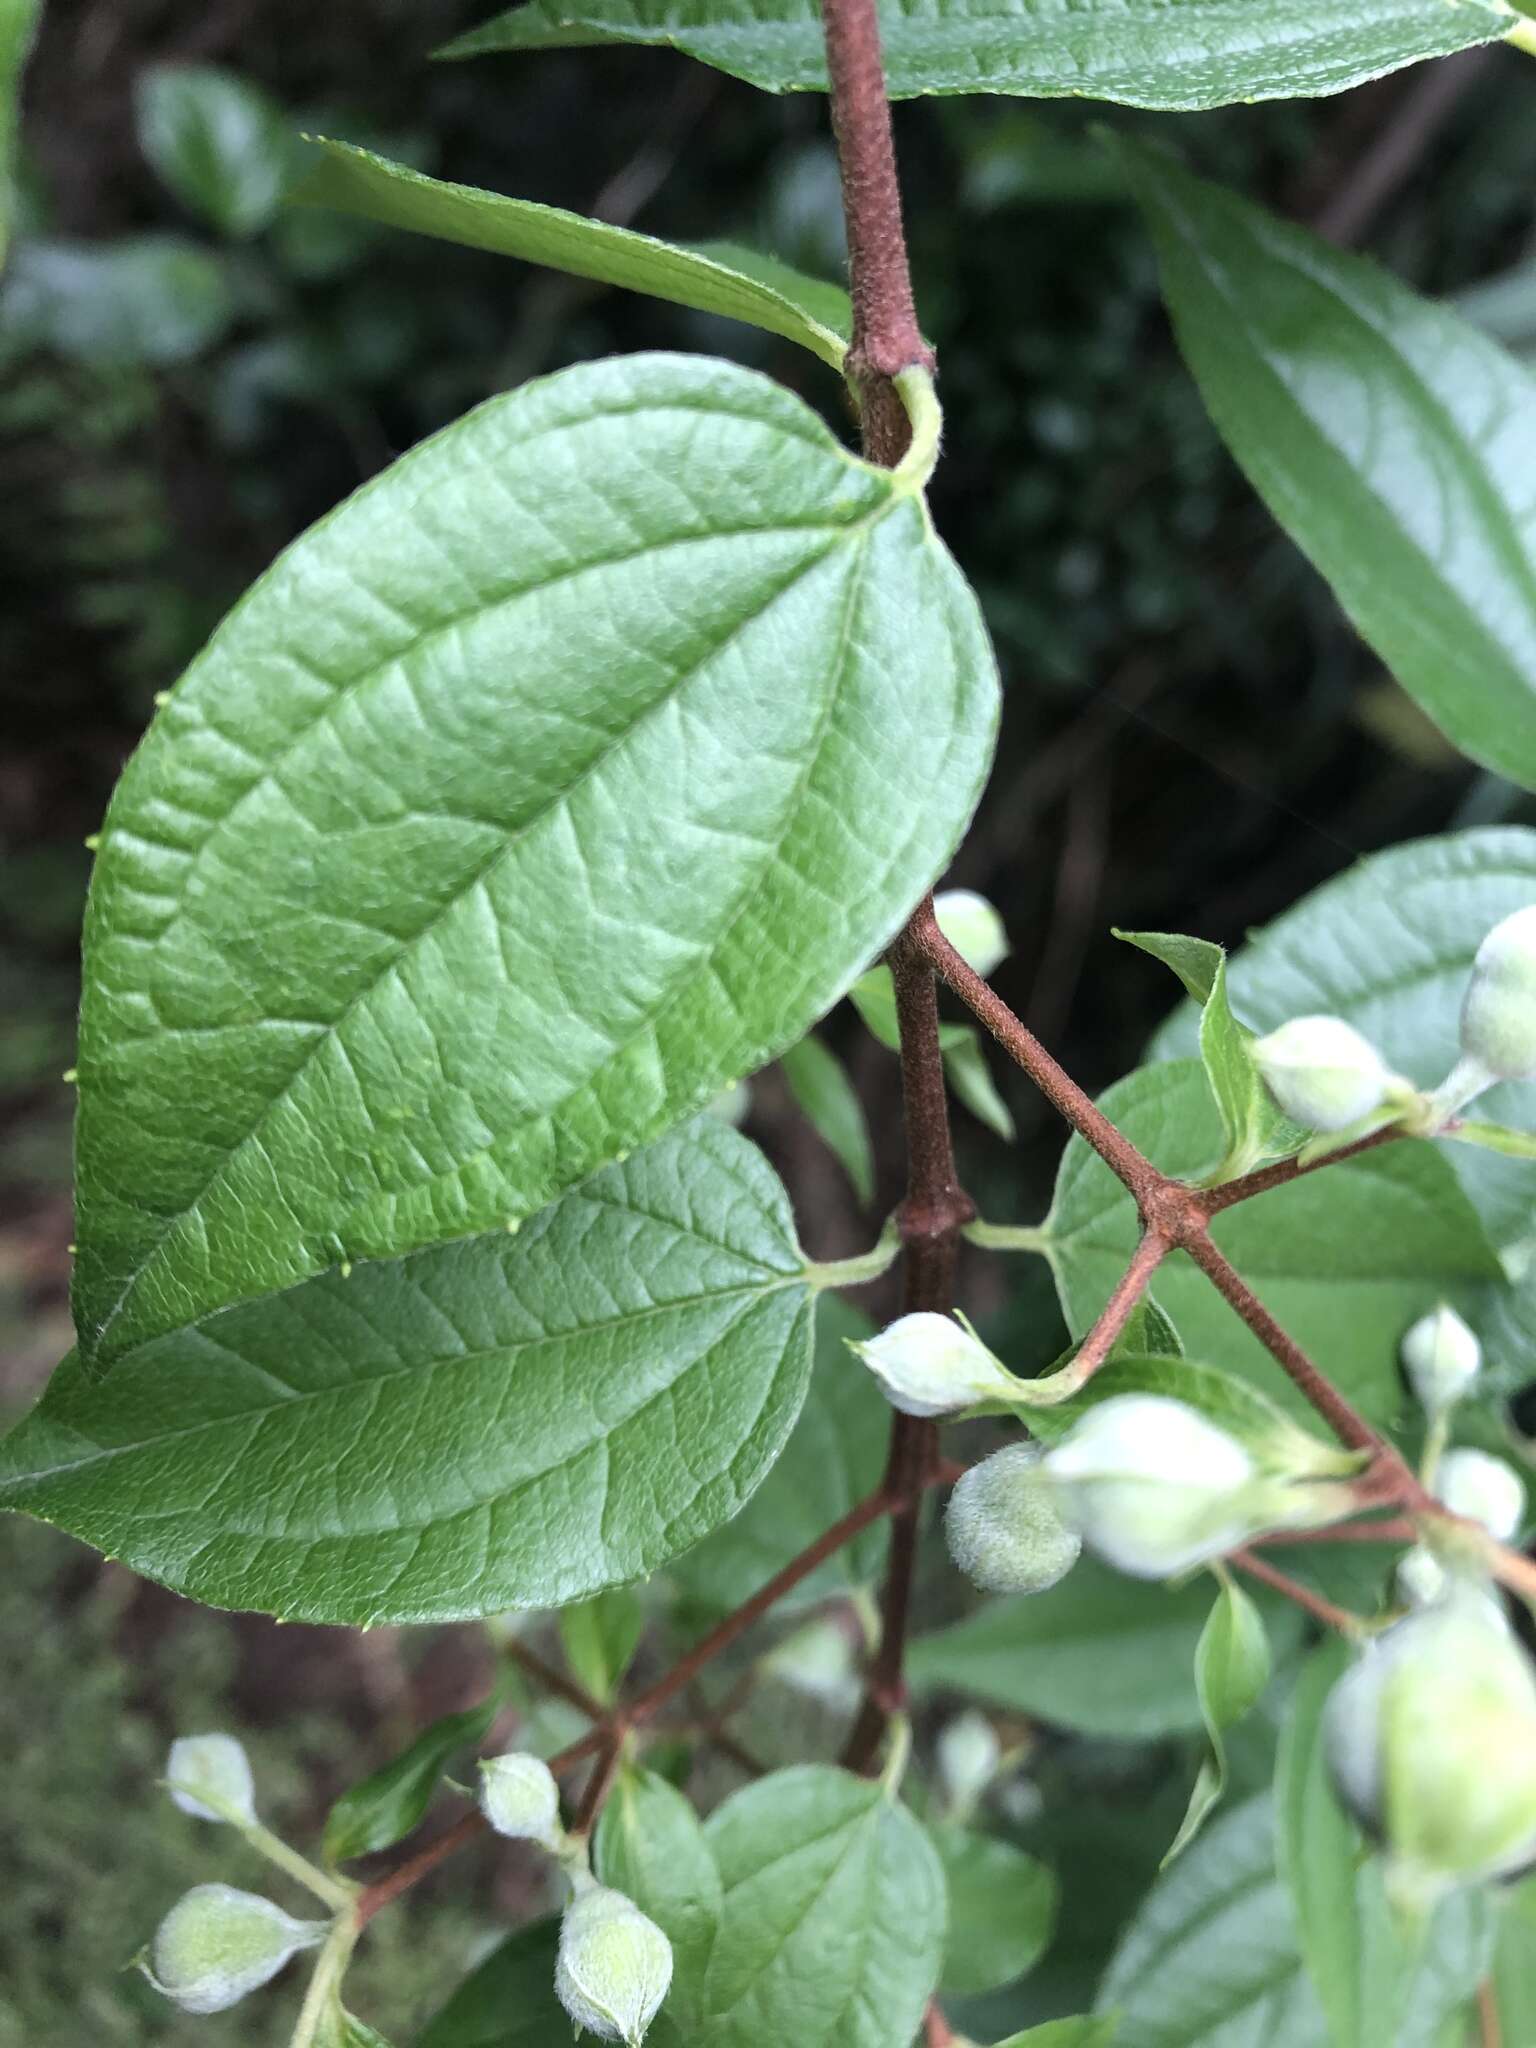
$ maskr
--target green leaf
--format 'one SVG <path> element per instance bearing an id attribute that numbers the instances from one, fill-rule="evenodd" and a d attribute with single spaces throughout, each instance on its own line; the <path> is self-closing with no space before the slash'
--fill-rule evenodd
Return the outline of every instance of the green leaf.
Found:
<path id="1" fill-rule="evenodd" d="M 1222 1578 L 1219 1594 L 1200 1637 L 1195 1656 L 1195 1679 L 1210 1749 L 1201 1763 L 1186 1814 L 1165 1861 L 1169 1862 L 1186 1849 L 1223 1795 L 1228 1778 L 1224 1731 L 1247 1715 L 1258 1702 L 1269 1682 L 1273 1660 L 1264 1621 L 1256 1606 L 1230 1578 Z"/>
<path id="2" fill-rule="evenodd" d="M 328 2048 L 390 2048 L 390 2044 L 375 2029 L 344 2010 L 340 2014 L 338 2027 L 328 2036 Z"/>
<path id="3" fill-rule="evenodd" d="M 403 1753 L 343 1793 L 333 1805 L 326 1821 L 322 1846 L 328 1863 L 336 1864 L 390 1847 L 415 1830 L 438 1792 L 446 1768 L 458 1752 L 480 1742 L 490 1728 L 498 1703 L 495 1695 L 475 1708 L 443 1717 L 430 1724 Z"/>
<path id="4" fill-rule="evenodd" d="M 722 1913 L 703 1981 L 700 2032 L 711 2048 L 759 2048 L 766 2041 L 794 2042 L 796 2048 L 889 2048 L 912 2039 L 939 1978 L 945 1939 L 944 1872 L 928 1835 L 912 1814 L 875 1783 L 826 1766 L 808 1765 L 774 1773 L 733 1795 L 710 1818 L 705 1831 L 724 1887 Z"/>
<path id="5" fill-rule="evenodd" d="M 613 1699 L 633 1657 L 645 1623 L 644 1609 L 637 1595 L 628 1588 L 613 1588 L 562 1609 L 557 1622 L 566 1659 L 575 1678 L 587 1691 L 606 1705 Z"/>
<path id="6" fill-rule="evenodd" d="M 1043 1594 L 991 1600 L 968 1618 L 912 1643 L 908 1668 L 913 1685 L 922 1690 L 953 1689 L 1089 1735 L 1141 1740 L 1199 1727 L 1201 1717 L 1191 1669 L 1210 1600 L 1207 1587 L 1199 1582 L 1175 1590 L 1128 1579 L 1085 1557 L 1059 1584 Z"/>
<path id="7" fill-rule="evenodd" d="M 873 1198 L 874 1172 L 871 1139 L 862 1103 L 841 1061 L 813 1034 L 787 1050 L 780 1060 L 786 1080 L 798 1105 L 848 1173 L 861 1202 L 867 1205 Z"/>
<path id="8" fill-rule="evenodd" d="M 1376 266 L 1187 173 L 1161 154 L 1121 144 L 1157 242 L 1165 288 L 1182 348 L 1223 437 L 1274 515 L 1327 579 L 1345 610 L 1403 687 L 1454 742 L 1477 761 L 1527 788 L 1536 787 L 1536 519 L 1528 483 L 1536 464 L 1536 378 L 1451 309 L 1420 297 Z"/>
<path id="9" fill-rule="evenodd" d="M 1343 1162 L 1233 1207 L 1215 1220 L 1212 1236 L 1267 1307 L 1347 1397 L 1377 1423 L 1388 1424 L 1405 1405 L 1396 1347 L 1409 1324 L 1445 1298 L 1470 1309 L 1501 1280 L 1497 1260 L 1443 1153 L 1425 1142 L 1402 1141 Z M 1133 1253 L 1139 1230 L 1133 1201 L 1082 1140 L 1074 1136 L 1063 1157 L 1050 1219 L 1048 1248 L 1068 1326 L 1079 1337 L 1091 1326 Z M 1165 1171 L 1199 1181 L 1220 1153 L 1223 1135 L 1202 1067 L 1189 1061 L 1142 1068 L 1107 1092 L 1101 1107 Z M 1181 1252 L 1160 1268 L 1153 1290 L 1191 1352 L 1249 1378 L 1295 1414 L 1305 1407 L 1269 1354 Z"/>
<path id="10" fill-rule="evenodd" d="M 357 1258 L 377 1259 L 514 1223 L 795 1043 L 894 931 L 963 831 L 991 758 L 998 688 L 974 599 L 932 533 L 913 475 L 878 470 L 847 454 L 800 400 L 751 372 L 705 359 L 644 356 L 579 366 L 496 399 L 402 459 L 296 543 L 252 590 L 179 685 L 120 781 L 103 832 L 88 915 L 80 1052 L 78 1321 L 97 1369 L 147 1337 Z"/>
<path id="11" fill-rule="evenodd" d="M 851 317 L 845 292 L 761 258 L 744 268 L 722 251 L 686 249 L 640 233 L 560 209 L 431 178 L 363 149 L 323 138 L 312 138 L 321 153 L 294 196 L 296 203 L 329 208 L 407 230 L 533 262 L 605 284 L 644 293 L 709 314 L 739 320 L 799 343 L 836 369 L 842 367 Z"/>
<path id="12" fill-rule="evenodd" d="M 1238 1177 L 1270 1158 L 1286 1157 L 1300 1149 L 1310 1135 L 1282 1116 L 1262 1082 L 1252 1051 L 1254 1036 L 1235 1018 L 1228 995 L 1225 951 L 1211 943 L 1178 935 L 1117 931 L 1114 935 L 1165 961 L 1182 980 L 1190 997 L 1201 1005 L 1198 1046 L 1223 1126 L 1224 1156 L 1209 1177 L 1212 1185 Z"/>
<path id="13" fill-rule="evenodd" d="M 979 1994 L 1016 1981 L 1032 1968 L 1047 1948 L 1054 1930 L 1058 1900 L 1056 1879 L 1044 1865 L 1012 1844 L 956 1826 L 940 1826 L 932 1832 L 944 1870 L 949 1903 L 947 1943 L 940 1990 L 953 1995 Z"/>
<path id="14" fill-rule="evenodd" d="M 1344 1017 L 1380 1048 L 1389 1064 L 1426 1089 L 1442 1081 L 1456 1056 L 1459 1012 L 1476 947 L 1493 924 L 1536 899 L 1536 832 L 1521 828 L 1492 828 L 1415 841 L 1363 861 L 1308 896 L 1256 936 L 1229 964 L 1231 997 L 1254 1028 L 1266 1032 L 1295 1016 L 1326 1011 Z M 1443 1150 L 1498 1246 L 1508 1246 L 1531 1234 L 1531 1167 L 1467 1146 L 1451 1145 Z M 1504 1086 L 1479 1100 L 1479 1111 L 1514 1129 L 1536 1130 L 1536 1083 Z M 1195 1050 L 1196 1017 L 1185 1005 L 1153 1040 L 1151 1056 L 1165 1059 Z M 1331 1167 L 1316 1178 L 1329 1183 L 1340 1169 Z"/>
<path id="15" fill-rule="evenodd" d="M 1111 2048 L 1118 2036 L 1118 2018 L 1111 2014 L 1102 2016 L 1084 2016 L 1059 2019 L 1044 2023 L 1008 2037 L 996 2048 Z"/>
<path id="16" fill-rule="evenodd" d="M 206 1602 L 348 1625 L 446 1619 L 557 1605 L 653 1571 L 737 1510 L 770 1469 L 800 1410 L 811 1359 L 811 1300 L 784 1192 L 763 1158 L 733 1130 L 704 1118 L 570 1193 L 521 1229 L 317 1279 L 141 1346 L 101 1379 L 76 1366 L 58 1373 L 37 1409 L 0 1446 L 0 1501 L 57 1523 L 145 1573 Z"/>
<path id="17" fill-rule="evenodd" d="M 929 93 L 995 93 L 1111 99 L 1135 106 L 1194 109 L 1241 101 L 1333 93 L 1411 62 L 1487 41 L 1505 32 L 1510 17 L 1477 0 L 1452 8 L 1437 0 L 1242 0 L 1087 0 L 1079 6 L 1036 0 L 1002 11 L 981 0 L 934 0 L 921 10 L 891 5 L 882 10 L 882 42 L 891 95 L 900 99 Z M 767 90 L 826 89 L 825 60 L 816 0 L 748 0 L 726 12 L 707 0 L 534 0 L 493 18 L 439 52 L 449 57 L 618 42 L 670 45 Z"/>
<path id="18" fill-rule="evenodd" d="M 154 65 L 139 73 L 135 93 L 138 139 L 145 156 L 166 185 L 194 212 L 230 237 L 246 237 L 265 227 L 277 212 L 294 161 L 295 139 L 282 112 L 251 82 L 229 71 L 205 65 Z"/>
<path id="19" fill-rule="evenodd" d="M 170 367 L 201 355 L 225 334 L 236 311 L 225 268 L 219 257 L 186 236 L 153 232 L 102 243 L 56 239 L 30 240 L 18 248 L 8 274 L 0 332 L 69 359 L 95 364 Z"/>
<path id="20" fill-rule="evenodd" d="M 554 1982 L 559 1922 L 554 1916 L 518 1930 L 501 1944 L 467 1977 L 419 2036 L 414 2048 L 554 2048 L 570 2039 L 570 2022 L 555 1994 Z"/>
<path id="21" fill-rule="evenodd" d="M 24 69 L 34 40 L 41 11 L 41 0 L 0 0 L 0 267 L 4 266 L 13 227 L 15 207 L 14 170 L 19 129 L 19 106 Z"/>
<path id="22" fill-rule="evenodd" d="M 1536 1882 L 1526 1880 L 1506 1896 L 1500 1914 L 1493 1968 L 1494 1997 L 1505 2043 L 1511 2044 L 1536 2040 Z"/>
<path id="23" fill-rule="evenodd" d="M 823 1294 L 816 1305 L 815 1373 L 798 1422 L 773 1470 L 740 1513 L 669 1567 L 669 1575 L 695 1603 L 723 1614 L 747 1599 L 879 1484 L 886 1456 L 890 1410 L 873 1378 L 849 1354 L 847 1342 L 874 1334 L 870 1320 L 834 1294 Z M 843 1547 L 778 1603 L 787 1614 L 872 1583 L 881 1570 L 887 1544 L 887 1525 L 882 1521 Z"/>
<path id="24" fill-rule="evenodd" d="M 666 2027 L 686 2033 L 701 2020 L 703 1982 L 724 1906 L 721 1879 L 701 1822 L 685 1795 L 653 1771 L 625 1771 L 604 1808 L 594 1839 L 595 1868 L 600 1880 L 635 1900 L 667 1934 L 674 1949 L 674 1977 L 663 2017 Z"/>

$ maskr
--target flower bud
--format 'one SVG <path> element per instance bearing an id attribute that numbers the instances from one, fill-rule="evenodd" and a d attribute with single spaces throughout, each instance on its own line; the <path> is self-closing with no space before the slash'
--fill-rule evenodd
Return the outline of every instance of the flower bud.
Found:
<path id="1" fill-rule="evenodd" d="M 296 1920 L 266 1898 L 215 1882 L 194 1887 L 167 1914 L 153 1938 L 150 1977 L 160 1991 L 189 2013 L 205 2016 L 228 2008 L 273 1978 L 294 1953 L 319 1946 L 329 1934 L 329 1922 Z"/>
<path id="2" fill-rule="evenodd" d="M 1460 1586 L 1431 1606 L 1419 1609 L 1369 1643 L 1329 1696 L 1323 1722 L 1324 1752 L 1339 1795 L 1367 1830 L 1387 1844 L 1391 1888 L 1403 1904 L 1421 1910 L 1451 1886 L 1510 1874 L 1536 1855 L 1536 1671 L 1493 1600 L 1476 1587 Z"/>
<path id="3" fill-rule="evenodd" d="M 943 935 L 978 976 L 987 976 L 1007 957 L 1009 947 L 1003 922 L 993 905 L 974 891 L 958 889 L 939 892 L 934 899 L 935 918 Z"/>
<path id="4" fill-rule="evenodd" d="M 951 1494 L 945 1526 L 950 1553 L 956 1565 L 979 1589 L 991 1593 L 1036 1593 L 1059 1582 L 1081 1554 L 1081 1537 L 1064 1522 L 1057 1488 L 1043 1468 L 1044 1452 L 1036 1442 L 1019 1442 L 1005 1447 L 963 1474 Z"/>
<path id="5" fill-rule="evenodd" d="M 1444 1566 L 1426 1544 L 1416 1544 L 1399 1559 L 1395 1575 L 1398 1591 L 1405 1604 L 1412 1607 L 1425 1607 L 1440 1599 L 1447 1589 L 1447 1574 Z"/>
<path id="6" fill-rule="evenodd" d="M 1334 1016 L 1312 1015 L 1293 1019 L 1254 1043 L 1251 1050 L 1261 1076 L 1283 1114 L 1307 1129 L 1328 1132 L 1343 1130 L 1381 1106 L 1392 1078 L 1375 1048 L 1347 1022 Z"/>
<path id="7" fill-rule="evenodd" d="M 1445 1413 L 1461 1398 L 1475 1379 L 1481 1367 L 1481 1346 L 1472 1330 L 1452 1307 L 1443 1303 L 1413 1324 L 1401 1341 L 1401 1357 L 1411 1388 L 1426 1412 L 1432 1417 Z"/>
<path id="8" fill-rule="evenodd" d="M 867 1342 L 852 1342 L 850 1347 L 876 1375 L 892 1406 L 904 1413 L 925 1418 L 949 1414 L 991 1399 L 1012 1400 L 1020 1384 L 979 1340 L 950 1317 L 929 1311 L 904 1315 Z"/>
<path id="9" fill-rule="evenodd" d="M 950 1811 L 964 1815 L 970 1813 L 996 1776 L 1002 1757 L 1001 1743 L 989 1718 L 972 1708 L 947 1721 L 939 1734 L 935 1746 L 935 1763 L 939 1782 Z"/>
<path id="10" fill-rule="evenodd" d="M 1509 1542 L 1515 1537 L 1525 1516 L 1526 1488 L 1518 1473 L 1508 1462 L 1474 1448 L 1459 1447 L 1446 1452 L 1438 1463 L 1433 1488 L 1436 1497 L 1452 1512 L 1482 1525 L 1498 1542 Z"/>
<path id="11" fill-rule="evenodd" d="M 1536 907 L 1535 903 L 1508 916 L 1488 933 L 1477 950 L 1462 1010 L 1461 1041 L 1464 1052 L 1497 1079 L 1536 1079 Z"/>
<path id="12" fill-rule="evenodd" d="M 528 1753 L 510 1753 L 482 1761 L 479 1805 L 486 1820 L 495 1832 L 510 1838 L 531 1840 L 553 1850 L 562 1839 L 557 1783 L 545 1762 Z"/>
<path id="13" fill-rule="evenodd" d="M 172 1800 L 180 1810 L 196 1818 L 213 1821 L 255 1822 L 253 1775 L 243 1744 L 230 1735 L 215 1732 L 177 1739 L 171 1744 L 166 1767 L 166 1781 Z"/>
<path id="14" fill-rule="evenodd" d="M 1161 1395 L 1124 1393 L 1092 1407 L 1044 1461 L 1044 1469 L 1058 1489 L 1063 1514 L 1090 1548 L 1121 1571 L 1148 1579 L 1172 1576 L 1236 1548 L 1262 1529 L 1289 1521 L 1284 1486 L 1262 1475 L 1246 1447 L 1187 1404 Z"/>
<path id="15" fill-rule="evenodd" d="M 638 2048 L 670 1985 L 673 1963 L 671 1944 L 664 1932 L 622 1893 L 590 1882 L 568 1906 L 561 1922 L 555 1984 L 557 1996 L 578 2029 L 587 2029 L 601 2039 L 621 2041 L 629 2048 Z"/>

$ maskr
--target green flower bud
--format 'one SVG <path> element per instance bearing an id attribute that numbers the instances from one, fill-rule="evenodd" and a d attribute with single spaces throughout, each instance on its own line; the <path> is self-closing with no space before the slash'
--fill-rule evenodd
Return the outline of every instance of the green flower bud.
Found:
<path id="1" fill-rule="evenodd" d="M 1471 1386 L 1481 1368 L 1481 1346 L 1472 1330 L 1452 1307 L 1443 1303 L 1413 1324 L 1401 1341 L 1400 1354 L 1411 1388 L 1427 1413 L 1433 1417 L 1447 1412 Z"/>
<path id="2" fill-rule="evenodd" d="M 295 1953 L 320 1946 L 330 1931 L 328 1922 L 297 1921 L 266 1898 L 215 1882 L 194 1887 L 166 1915 L 154 1937 L 149 1975 L 159 1990 L 190 2014 L 207 2015 L 227 2009 L 271 1979 Z"/>
<path id="3" fill-rule="evenodd" d="M 1497 1541 L 1510 1542 L 1517 1533 L 1525 1516 L 1526 1488 L 1518 1473 L 1506 1461 L 1473 1448 L 1456 1448 L 1445 1453 L 1436 1469 L 1433 1492 L 1450 1511 L 1482 1525 Z"/>
<path id="4" fill-rule="evenodd" d="M 247 1754 L 238 1739 L 217 1731 L 204 1735 L 178 1738 L 171 1744 L 166 1767 L 166 1781 L 172 1800 L 180 1810 L 196 1818 L 213 1821 L 255 1822 L 254 1781 Z"/>
<path id="5" fill-rule="evenodd" d="M 528 1753 L 510 1753 L 481 1761 L 480 1810 L 494 1831 L 509 1838 L 531 1840 L 553 1849 L 562 1841 L 557 1783 L 545 1762 Z"/>
<path id="6" fill-rule="evenodd" d="M 904 1315 L 869 1341 L 850 1346 L 876 1376 L 892 1406 L 906 1414 L 927 1418 L 949 1414 L 991 1399 L 1012 1399 L 1020 1385 L 984 1345 L 952 1318 L 929 1311 Z"/>
<path id="7" fill-rule="evenodd" d="M 674 1959 L 668 1937 L 629 1899 L 617 1891 L 589 1882 L 569 1904 L 561 1922 L 555 1984 L 556 1995 L 578 2029 L 637 2048 L 668 1991 Z"/>
<path id="8" fill-rule="evenodd" d="M 1327 1132 L 1343 1130 L 1381 1106 L 1392 1078 L 1376 1049 L 1348 1023 L 1334 1016 L 1312 1015 L 1293 1019 L 1253 1044 L 1252 1052 L 1262 1078 L 1284 1115 L 1306 1128 Z"/>
<path id="9" fill-rule="evenodd" d="M 1043 1468 L 1057 1487 L 1063 1514 L 1089 1548 L 1122 1571 L 1145 1578 L 1168 1578 L 1228 1552 L 1263 1530 L 1291 1523 L 1304 1493 L 1262 1473 L 1245 1446 L 1187 1404 L 1158 1394 L 1117 1394 L 1089 1410 L 1060 1444 L 1046 1455 Z"/>
<path id="10" fill-rule="evenodd" d="M 1002 1750 L 998 1735 L 989 1718 L 972 1708 L 949 1720 L 940 1731 L 935 1746 L 936 1771 L 947 1805 L 952 1813 L 969 1814 L 995 1778 L 1001 1762 Z"/>
<path id="11" fill-rule="evenodd" d="M 1508 1875 L 1536 1856 L 1536 1670 L 1510 1630 L 1496 1602 L 1480 1589 L 1462 1585 L 1433 1605 L 1420 1609 L 1372 1640 L 1329 1697 L 1323 1725 L 1325 1756 L 1340 1796 L 1366 1829 L 1387 1845 L 1391 1888 L 1403 1905 L 1421 1910 L 1454 1885 Z"/>
<path id="12" fill-rule="evenodd" d="M 944 1528 L 953 1562 L 981 1590 L 993 1593 L 1031 1593 L 1043 1591 L 1060 1581 L 1081 1554 L 1081 1537 L 1066 1524 L 1055 1484 L 1043 1469 L 1044 1449 L 1032 1441 L 1007 1446 L 963 1474 L 950 1497 Z"/>
<path id="13" fill-rule="evenodd" d="M 992 904 L 976 892 L 958 889 L 940 892 L 934 899 L 935 918 L 943 935 L 979 976 L 989 976 L 1010 951 L 1002 919 Z"/>
<path id="14" fill-rule="evenodd" d="M 1477 950 L 1461 1016 L 1461 1044 L 1469 1058 L 1478 1062 L 1494 1078 L 1511 1080 L 1536 1078 L 1536 907 L 1535 903 L 1508 916 L 1488 933 Z"/>

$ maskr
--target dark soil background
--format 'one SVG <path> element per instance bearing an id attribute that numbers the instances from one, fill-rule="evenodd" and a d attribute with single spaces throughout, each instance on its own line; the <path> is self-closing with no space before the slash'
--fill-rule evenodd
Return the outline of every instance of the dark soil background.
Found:
<path id="1" fill-rule="evenodd" d="M 667 53 L 596 51 L 434 66 L 427 52 L 485 10 L 434 0 L 52 0 L 26 86 L 20 266 L 70 271 L 68 312 L 45 337 L 0 299 L 0 1419 L 26 1403 L 68 1344 L 69 1088 L 85 843 L 152 708 L 226 607 L 292 536 L 399 452 L 488 393 L 573 361 L 640 346 L 720 351 L 764 367 L 843 420 L 835 378 L 771 337 L 444 246 L 296 214 L 244 243 L 221 242 L 159 182 L 138 145 L 134 89 L 149 65 L 214 62 L 259 83 L 299 126 L 374 144 L 439 174 L 585 210 L 683 240 L 732 236 L 832 278 L 842 262 L 835 173 L 819 98 L 770 99 Z M 1146 239 L 1091 141 L 1094 118 L 1176 137 L 1196 165 L 1467 306 L 1518 349 L 1536 348 L 1536 146 L 1528 63 L 1500 50 L 1406 73 L 1336 100 L 1172 120 L 997 99 L 905 105 L 896 113 L 922 317 L 939 350 L 948 425 L 934 514 L 986 604 L 1009 697 L 993 787 L 952 876 L 998 903 L 1014 944 L 1000 988 L 1088 1087 L 1124 1073 L 1169 1001 L 1166 974 L 1109 936 L 1110 924 L 1192 931 L 1231 943 L 1365 851 L 1457 824 L 1533 817 L 1531 800 L 1461 762 L 1383 675 L 1221 451 L 1171 345 Z M 161 1813 L 151 1784 L 169 1731 L 212 1722 L 251 1730 L 278 1808 L 308 1826 L 347 1776 L 389 1754 L 411 1727 L 483 1689 L 490 1656 L 476 1630 L 357 1638 L 198 1615 L 40 1530 L 0 1528 L 0 1873 L 0 2047 L 204 2039 L 114 1972 L 192 1876 L 239 1876 L 191 1825 Z M 492 1896 L 465 1867 L 374 1960 L 381 2024 L 425 2010 L 478 1940 Z M 846 1180 L 770 1074 L 755 1086 L 749 1126 L 789 1177 L 811 1250 L 830 1257 L 870 1241 Z M 966 1175 L 991 1215 L 1034 1220 L 1046 1206 L 1062 1134 L 1018 1075 L 997 1072 L 1020 1131 L 1010 1148 L 958 1112 Z M 842 1008 L 826 1029 L 858 1078 L 880 1149 L 879 1215 L 900 1192 L 896 1066 Z M 1044 1272 L 1026 1268 L 1008 1310 L 1020 1350 L 1048 1356 L 1058 1333 Z M 975 1276 L 974 1306 L 1000 1312 L 993 1267 Z M 257 2017 L 224 2023 L 227 2041 L 269 2039 Z"/>

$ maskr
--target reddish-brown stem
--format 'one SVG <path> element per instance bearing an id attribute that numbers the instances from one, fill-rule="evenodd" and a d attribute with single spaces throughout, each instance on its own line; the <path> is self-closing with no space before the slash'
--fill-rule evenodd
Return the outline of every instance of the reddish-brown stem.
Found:
<path id="1" fill-rule="evenodd" d="M 1149 1229 L 1143 1233 L 1131 1262 L 1121 1277 L 1098 1318 L 1081 1343 L 1071 1368 L 1078 1383 L 1085 1384 L 1104 1362 L 1137 1305 L 1141 1301 L 1156 1270 L 1172 1248 L 1168 1240 L 1157 1230 Z"/>
<path id="2" fill-rule="evenodd" d="M 1255 1548 L 1301 1547 L 1339 1543 L 1374 1543 L 1395 1544 L 1416 1542 L 1419 1533 L 1417 1524 L 1407 1517 L 1390 1517 L 1373 1521 L 1367 1520 L 1325 1526 L 1320 1528 L 1271 1532 L 1255 1540 Z"/>
<path id="3" fill-rule="evenodd" d="M 1484 1979 L 1479 1985 L 1476 2002 L 1479 2037 L 1479 2048 L 1503 2048 L 1504 2034 L 1495 1985 L 1491 1979 Z"/>
<path id="4" fill-rule="evenodd" d="M 503 1653 L 546 1691 L 565 1700 L 594 1721 L 600 1721 L 606 1712 L 603 1704 L 577 1683 L 519 1640 L 511 1639 L 504 1644 Z"/>
<path id="5" fill-rule="evenodd" d="M 925 2013 L 924 2026 L 924 2036 L 925 2048 L 951 2048 L 958 2038 L 954 2033 L 937 2001 L 930 2001 Z"/>
<path id="6" fill-rule="evenodd" d="M 615 1778 L 623 1750 L 622 1738 L 615 1736 L 600 1750 L 591 1770 L 573 1819 L 570 1832 L 573 1836 L 582 1837 L 589 1835 L 602 1809 Z"/>
<path id="7" fill-rule="evenodd" d="M 982 977 L 978 976 L 944 936 L 930 910 L 910 925 L 908 934 L 940 976 L 1032 1080 L 1068 1123 L 1094 1148 L 1147 1212 L 1148 1200 L 1171 1183 L 1105 1116 Z"/>
<path id="8" fill-rule="evenodd" d="M 1354 1158 L 1409 1135 L 1398 1125 L 1392 1125 L 1304 1164 L 1296 1157 L 1277 1162 L 1201 1192 L 1200 1199 L 1206 1214 L 1211 1217 L 1239 1203 L 1341 1162 Z"/>
<path id="9" fill-rule="evenodd" d="M 1327 1626 L 1349 1636 L 1358 1636 L 1363 1626 L 1361 1618 L 1336 1605 L 1276 1568 L 1250 1550 L 1243 1549 L 1231 1553 L 1227 1562 L 1277 1591 Z"/>

